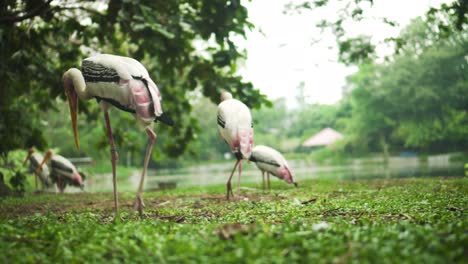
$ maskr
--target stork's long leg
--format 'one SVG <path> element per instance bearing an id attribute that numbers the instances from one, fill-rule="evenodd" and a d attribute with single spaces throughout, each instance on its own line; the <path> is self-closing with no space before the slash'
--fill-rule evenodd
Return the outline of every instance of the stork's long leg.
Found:
<path id="1" fill-rule="evenodd" d="M 229 200 L 230 194 L 230 192 L 233 197 L 234 197 L 234 195 L 232 191 L 231 180 L 232 177 L 235 171 L 238 164 L 239 164 L 240 160 L 237 160 L 234 166 L 229 178 L 228 177 L 227 186 L 227 200 Z"/>
<path id="2" fill-rule="evenodd" d="M 46 183 L 47 179 L 46 177 L 45 180 L 41 178 L 43 177 L 39 177 L 41 184 L 42 188 L 42 192 L 45 192 L 46 186 L 45 181 Z"/>
<path id="3" fill-rule="evenodd" d="M 64 193 L 65 185 L 65 183 L 63 179 L 63 176 L 59 176 L 58 179 L 57 185 L 59 190 L 59 193 L 62 194 Z"/>
<path id="4" fill-rule="evenodd" d="M 240 195 L 240 182 L 242 170 L 242 160 L 239 160 L 239 166 L 238 164 L 239 168 L 238 178 L 237 187 L 237 195 Z"/>
<path id="5" fill-rule="evenodd" d="M 265 191 L 265 174 L 264 176 L 265 172 L 265 171 L 262 170 L 262 190 Z"/>
<path id="6" fill-rule="evenodd" d="M 268 190 L 270 191 L 271 190 L 270 185 L 270 174 L 271 173 L 267 172 L 267 178 Z"/>
<path id="7" fill-rule="evenodd" d="M 144 165 L 139 185 L 137 194 L 137 198 L 135 206 L 135 210 L 136 208 L 139 212 L 141 218 L 144 205 L 142 196 L 145 178 L 150 157 L 152 151 L 152 147 L 155 141 L 157 136 L 155 132 L 149 127 L 148 128 L 147 126 L 146 131 L 148 135 L 148 140 L 145 159 L 144 161 Z"/>
<path id="8" fill-rule="evenodd" d="M 37 173 L 34 173 L 35 181 L 35 187 L 36 193 L 38 190 L 38 179 L 37 181 L 38 176 Z"/>
<path id="9" fill-rule="evenodd" d="M 108 111 L 104 110 L 105 121 L 106 121 L 107 134 L 109 141 L 110 145 L 111 157 L 112 166 L 113 180 L 114 202 L 114 210 L 115 220 L 118 221 L 118 205 L 117 186 L 116 169 L 116 165 L 118 158 L 118 154 L 115 148 L 115 145 L 112 131 L 109 118 Z"/>

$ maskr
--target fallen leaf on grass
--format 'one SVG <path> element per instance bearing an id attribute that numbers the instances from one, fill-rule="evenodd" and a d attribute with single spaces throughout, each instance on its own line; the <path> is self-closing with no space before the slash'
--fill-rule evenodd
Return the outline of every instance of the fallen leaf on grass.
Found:
<path id="1" fill-rule="evenodd" d="M 296 198 L 294 198 L 293 203 L 293 205 L 299 206 L 303 206 L 303 204 Z"/>
<path id="2" fill-rule="evenodd" d="M 319 231 L 324 230 L 329 228 L 330 226 L 327 222 L 323 221 L 316 223 L 312 225 L 312 229 L 315 231 Z"/>
<path id="3" fill-rule="evenodd" d="M 464 210 L 465 209 L 461 209 L 453 206 L 451 206 L 446 208 L 450 211 L 459 211 L 463 212 Z"/>
<path id="4" fill-rule="evenodd" d="M 315 203 L 317 200 L 317 198 L 312 198 L 312 199 L 305 201 L 304 201 L 300 204 L 304 204 L 303 205 Z"/>
<path id="5" fill-rule="evenodd" d="M 159 216 L 160 219 L 164 219 L 176 222 L 176 223 L 180 223 L 183 222 L 186 216 L 184 215 L 171 215 L 167 216 Z"/>
<path id="6" fill-rule="evenodd" d="M 216 234 L 225 240 L 234 238 L 235 235 L 238 234 L 246 235 L 255 230 L 255 225 L 251 224 L 246 225 L 238 223 L 234 223 L 230 224 L 225 224 L 221 226 L 215 230 L 215 234 Z"/>
<path id="7" fill-rule="evenodd" d="M 170 203 L 170 201 L 167 201 L 157 204 L 157 206 L 162 206 L 166 205 Z"/>

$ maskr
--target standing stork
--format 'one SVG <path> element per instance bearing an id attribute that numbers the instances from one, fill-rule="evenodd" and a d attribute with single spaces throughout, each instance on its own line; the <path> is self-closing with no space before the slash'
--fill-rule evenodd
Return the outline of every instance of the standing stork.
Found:
<path id="1" fill-rule="evenodd" d="M 284 180 L 289 184 L 294 184 L 297 188 L 297 183 L 293 181 L 293 177 L 291 171 L 285 158 L 276 150 L 270 147 L 259 145 L 252 148 L 252 153 L 249 160 L 255 162 L 256 166 L 262 171 L 262 186 L 265 190 L 265 172 L 267 173 L 268 189 L 270 189 L 270 173 L 277 177 Z"/>
<path id="2" fill-rule="evenodd" d="M 77 147 L 79 150 L 79 143 L 77 127 L 77 119 L 78 97 L 85 100 L 94 98 L 99 102 L 104 113 L 108 138 L 110 145 L 112 168 L 113 173 L 114 209 L 115 218 L 118 219 L 118 203 L 116 177 L 116 165 L 118 157 L 115 147 L 108 111 L 109 107 L 113 106 L 121 110 L 134 114 L 139 124 L 145 127 L 148 136 L 148 140 L 144 165 L 138 189 L 135 206 L 141 217 L 144 205 L 142 196 L 145 176 L 152 148 L 157 136 L 152 127 L 153 122 L 160 121 L 169 125 L 173 125 L 172 120 L 162 112 L 161 95 L 157 87 L 142 64 L 136 60 L 131 58 L 106 54 L 101 54 L 84 59 L 81 66 L 81 71 L 75 68 L 69 69 L 63 76 L 65 91 L 68 98 L 75 141 Z"/>
<path id="3" fill-rule="evenodd" d="M 232 96 L 229 92 L 223 91 L 221 94 L 221 102 L 218 106 L 218 112 L 217 116 L 218 130 L 220 135 L 226 142 L 229 145 L 237 160 L 229 177 L 227 183 L 227 200 L 229 200 L 230 194 L 234 197 L 231 185 L 231 179 L 238 165 L 239 168 L 238 181 L 238 192 L 239 194 L 240 182 L 240 178 L 242 170 L 242 160 L 250 157 L 253 144 L 253 127 L 251 114 L 249 109 L 245 104 L 238 100 L 232 98 Z"/>
<path id="4" fill-rule="evenodd" d="M 37 170 L 41 162 L 43 160 L 43 156 L 39 153 L 35 151 L 33 147 L 32 147 L 28 149 L 28 153 L 23 163 L 23 167 L 25 165 L 28 160 L 29 162 L 29 171 L 33 173 L 34 172 L 36 192 L 38 187 L 37 181 L 37 177 L 39 177 L 40 181 L 41 181 L 43 190 L 48 187 L 52 184 L 50 177 L 50 173 L 49 169 L 47 165 L 43 165 L 41 169 L 40 170 Z"/>
<path id="5" fill-rule="evenodd" d="M 82 175 L 78 172 L 76 168 L 69 160 L 62 156 L 54 153 L 50 148 L 46 153 L 44 157 L 36 170 L 36 173 L 42 169 L 45 164 L 50 168 L 50 174 L 52 181 L 56 183 L 57 186 L 60 193 L 63 193 L 66 186 L 68 184 L 82 188 L 84 187 Z"/>

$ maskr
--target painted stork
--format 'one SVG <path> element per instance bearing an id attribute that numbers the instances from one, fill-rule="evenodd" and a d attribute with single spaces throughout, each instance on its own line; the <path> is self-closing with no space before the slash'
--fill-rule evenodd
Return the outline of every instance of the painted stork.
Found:
<path id="1" fill-rule="evenodd" d="M 36 170 L 37 174 L 46 164 L 50 170 L 50 176 L 53 182 L 55 182 L 60 192 L 63 193 L 66 186 L 68 184 L 84 189 L 83 179 L 82 175 L 78 172 L 75 166 L 67 159 L 60 155 L 56 154 L 51 150 L 49 149 L 46 153 L 43 159 Z"/>
<path id="2" fill-rule="evenodd" d="M 293 181 L 293 177 L 291 171 L 285 158 L 276 150 L 270 147 L 262 145 L 258 145 L 252 149 L 252 153 L 249 160 L 255 162 L 256 166 L 261 170 L 262 174 L 262 186 L 265 190 L 265 171 L 267 175 L 268 189 L 270 189 L 270 174 L 271 174 L 285 181 L 289 184 L 294 184 L 297 188 L 297 183 Z"/>
<path id="3" fill-rule="evenodd" d="M 100 104 L 104 114 L 110 147 L 113 176 L 114 204 L 114 210 L 115 218 L 118 219 L 118 203 L 116 177 L 116 165 L 118 157 L 114 142 L 108 111 L 109 107 L 113 106 L 121 110 L 134 114 L 138 123 L 144 127 L 148 136 L 148 140 L 144 165 L 138 189 L 135 206 L 141 217 L 144 205 L 142 196 L 146 172 L 152 148 L 157 136 L 152 127 L 153 122 L 160 121 L 169 125 L 173 125 L 172 120 L 163 112 L 161 104 L 161 95 L 157 87 L 142 64 L 136 60 L 131 58 L 106 54 L 100 54 L 82 60 L 81 71 L 75 68 L 70 69 L 64 73 L 63 78 L 65 91 L 68 98 L 75 141 L 77 147 L 79 150 L 79 143 L 77 127 L 77 119 L 78 97 L 82 99 L 87 100 L 95 98 Z"/>
<path id="4" fill-rule="evenodd" d="M 36 172 L 36 170 L 43 159 L 43 157 L 40 153 L 36 152 L 34 148 L 32 148 L 32 147 L 28 149 L 28 153 L 23 163 L 23 167 L 25 165 L 28 160 L 29 162 L 29 172 L 34 173 L 36 192 L 38 187 L 37 181 L 37 177 L 39 177 L 40 181 L 41 181 L 43 190 L 48 187 L 52 185 L 52 183 L 50 177 L 50 173 L 49 169 L 47 165 L 43 165 L 41 169 Z"/>
<path id="5" fill-rule="evenodd" d="M 218 130 L 220 135 L 226 142 L 229 145 L 237 160 L 229 177 L 227 183 L 227 198 L 229 201 L 230 194 L 234 197 L 231 184 L 231 179 L 237 167 L 239 168 L 238 181 L 238 192 L 239 194 L 240 182 L 240 178 L 242 170 L 242 160 L 250 157 L 253 144 L 253 126 L 251 114 L 249 109 L 245 104 L 238 100 L 232 98 L 232 96 L 229 92 L 223 91 L 221 94 L 221 102 L 218 106 L 218 112 L 217 116 Z"/>

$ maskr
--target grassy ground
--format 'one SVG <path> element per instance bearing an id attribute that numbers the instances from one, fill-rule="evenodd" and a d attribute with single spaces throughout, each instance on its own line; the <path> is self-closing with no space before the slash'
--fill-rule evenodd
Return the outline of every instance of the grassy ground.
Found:
<path id="1" fill-rule="evenodd" d="M 0 200 L 0 263 L 27 262 L 31 263 L 60 262 L 80 263 L 84 261 L 97 262 L 192 263 L 367 263 L 468 263 L 468 178 L 441 178 L 341 181 L 318 180 L 305 182 L 297 190 L 275 180 L 270 193 L 263 193 L 255 184 L 241 191 L 242 197 L 238 202 L 226 202 L 224 192 L 225 185 L 206 188 L 186 188 L 145 194 L 146 211 L 144 220 L 140 220 L 132 210 L 134 193 L 120 193 L 123 221 L 115 225 L 112 220 L 112 197 L 111 193 L 89 194 L 85 193 L 60 195 L 48 194 L 31 194 L 21 198 L 9 198 Z"/>

